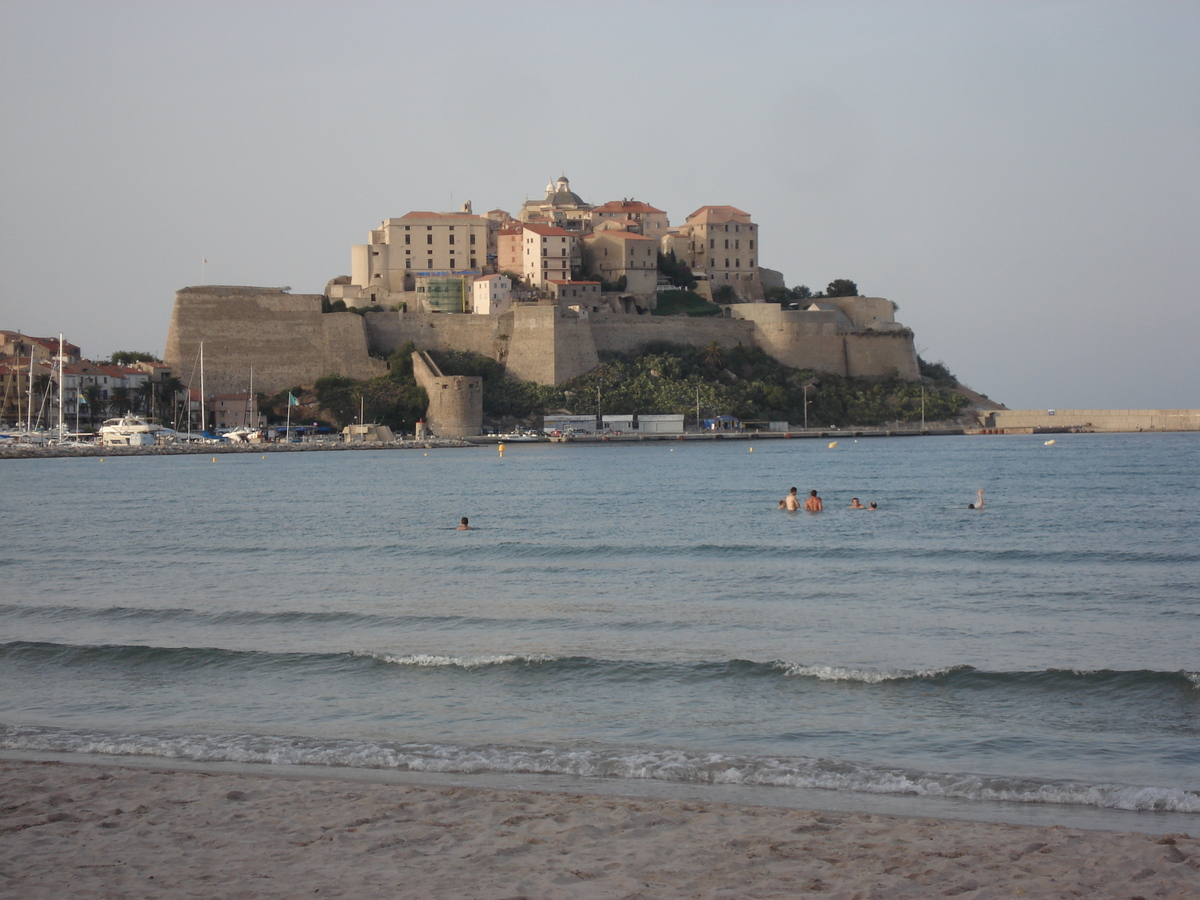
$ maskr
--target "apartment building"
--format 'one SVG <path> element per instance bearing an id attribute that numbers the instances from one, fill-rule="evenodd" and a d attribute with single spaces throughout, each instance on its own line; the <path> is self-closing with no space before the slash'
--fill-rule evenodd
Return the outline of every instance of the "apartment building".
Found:
<path id="1" fill-rule="evenodd" d="M 558 226 L 528 223 L 502 228 L 497 237 L 499 266 L 504 271 L 515 274 L 532 287 L 543 288 L 549 280 L 565 281 L 570 280 L 572 271 L 580 266 L 578 239 L 576 234 Z"/>
<path id="2" fill-rule="evenodd" d="M 723 284 L 729 285 L 745 300 L 761 298 L 762 290 L 758 267 L 758 227 L 751 219 L 750 214 L 731 206 L 704 206 L 689 215 L 680 232 L 687 235 L 689 260 L 693 268 L 704 269 L 715 292 Z"/>
<path id="3" fill-rule="evenodd" d="M 603 227 L 583 239 L 588 250 L 590 263 L 595 272 L 605 281 L 614 282 L 624 277 L 626 281 L 624 290 L 638 294 L 654 294 L 657 289 L 657 255 L 659 243 L 657 239 L 614 227 Z"/>
<path id="4" fill-rule="evenodd" d="M 356 293 L 369 305 L 387 299 L 387 294 L 413 290 L 415 275 L 436 272 L 463 272 L 478 271 L 487 264 L 489 218 L 471 214 L 467 203 L 461 213 L 410 212 L 399 218 L 390 218 L 370 232 L 368 244 L 353 246 L 351 250 L 351 289 L 345 294 L 353 306 Z"/>

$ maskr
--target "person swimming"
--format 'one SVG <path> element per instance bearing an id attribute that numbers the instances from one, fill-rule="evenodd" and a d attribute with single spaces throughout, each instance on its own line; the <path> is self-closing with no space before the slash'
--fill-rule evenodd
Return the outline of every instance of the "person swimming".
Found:
<path id="1" fill-rule="evenodd" d="M 815 489 L 810 491 L 810 497 L 806 500 L 804 508 L 807 512 L 821 512 L 823 509 L 823 502 Z"/>
<path id="2" fill-rule="evenodd" d="M 781 507 L 790 511 L 795 511 L 800 509 L 801 505 L 798 499 L 797 493 L 797 489 L 794 485 L 790 490 L 788 494 L 781 503 Z"/>
<path id="3" fill-rule="evenodd" d="M 460 524 L 458 525 L 456 530 L 475 530 L 469 524 L 468 517 L 463 516 L 460 521 Z"/>
<path id="4" fill-rule="evenodd" d="M 869 507 L 867 507 L 860 503 L 859 498 L 853 497 L 849 508 L 854 509 L 865 509 Z"/>
<path id="5" fill-rule="evenodd" d="M 983 489 L 978 489 L 978 499 L 976 503 L 972 504 L 968 504 L 967 508 L 981 510 L 984 508 L 984 499 L 983 495 L 984 493 Z"/>

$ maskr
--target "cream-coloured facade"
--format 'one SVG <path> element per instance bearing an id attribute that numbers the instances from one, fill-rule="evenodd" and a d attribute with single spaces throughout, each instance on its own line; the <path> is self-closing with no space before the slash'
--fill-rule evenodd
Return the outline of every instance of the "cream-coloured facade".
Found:
<path id="1" fill-rule="evenodd" d="M 472 312 L 476 314 L 495 315 L 504 314 L 512 305 L 512 285 L 508 276 L 500 274 L 494 274 L 475 279 L 472 288 Z"/>
<path id="2" fill-rule="evenodd" d="M 589 263 L 605 281 L 616 281 L 622 277 L 626 279 L 625 292 L 650 295 L 656 294 L 658 273 L 657 264 L 658 241 L 648 236 L 614 228 L 603 228 L 582 239 L 589 251 Z"/>
<path id="3" fill-rule="evenodd" d="M 689 261 L 693 268 L 705 271 L 714 292 L 724 285 L 730 285 L 742 300 L 762 300 L 762 287 L 758 267 L 759 238 L 757 225 L 751 221 L 750 214 L 731 206 L 704 206 L 693 212 L 679 230 L 688 236 Z"/>
<path id="4" fill-rule="evenodd" d="M 560 227 L 533 223 L 502 228 L 498 236 L 498 255 L 502 271 L 515 273 L 528 285 L 541 289 L 550 280 L 570 280 L 573 269 L 577 269 L 580 264 L 577 234 Z"/>
<path id="5" fill-rule="evenodd" d="M 621 229 L 635 232 L 659 241 L 669 228 L 668 216 L 665 212 L 641 201 L 631 200 L 609 201 L 591 211 L 591 228 L 596 231 L 602 222 L 616 222 Z"/>
<path id="6" fill-rule="evenodd" d="M 411 212 L 399 218 L 389 218 L 369 234 L 369 243 L 352 247 L 350 284 L 340 292 L 348 305 L 369 306 L 385 303 L 392 295 L 414 290 L 415 275 L 436 272 L 461 272 L 478 271 L 487 263 L 488 241 L 488 218 L 469 213 L 469 203 L 462 213 Z"/>

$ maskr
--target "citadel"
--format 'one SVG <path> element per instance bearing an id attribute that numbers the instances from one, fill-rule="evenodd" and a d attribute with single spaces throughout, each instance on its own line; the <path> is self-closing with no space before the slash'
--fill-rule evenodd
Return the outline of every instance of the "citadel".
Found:
<path id="1" fill-rule="evenodd" d="M 500 209 L 476 216 L 467 202 L 457 213 L 413 211 L 370 230 L 367 243 L 351 247 L 350 274 L 332 278 L 322 294 L 291 294 L 287 288 L 205 285 L 177 290 L 165 351 L 165 363 L 186 380 L 203 341 L 208 389 L 217 393 L 244 389 L 248 367 L 253 366 L 255 389 L 271 393 L 333 373 L 363 380 L 386 371 L 384 359 L 410 340 L 419 351 L 464 350 L 494 358 L 511 377 L 557 385 L 596 367 L 604 351 L 632 352 L 656 340 L 696 346 L 757 346 L 786 365 L 841 375 L 920 378 L 912 333 L 894 320 L 895 304 L 883 298 L 833 297 L 790 303 L 764 302 L 767 288 L 783 286 L 783 275 L 761 265 L 759 228 L 750 214 L 732 206 L 703 205 L 673 227 L 666 212 L 640 200 L 624 199 L 593 205 L 580 198 L 564 176 L 548 185 L 543 198 L 524 202 L 515 217 Z M 720 316 L 656 315 L 661 297 L 675 288 L 658 270 L 659 252 L 686 265 L 696 280 L 695 292 L 720 306 Z M 442 389 L 465 390 L 463 381 L 443 380 Z"/>

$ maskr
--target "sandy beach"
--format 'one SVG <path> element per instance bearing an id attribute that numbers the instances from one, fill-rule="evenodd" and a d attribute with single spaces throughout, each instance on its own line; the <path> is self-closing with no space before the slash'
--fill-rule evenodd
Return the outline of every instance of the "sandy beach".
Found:
<path id="1" fill-rule="evenodd" d="M 47 762 L 0 761 L 0 896 L 25 898 L 190 897 L 705 898 L 818 896 L 828 898 L 1192 898 L 1200 885 L 1200 840 L 1186 835 L 1154 835 L 725 805 L 685 801 L 365 782 Z"/>

